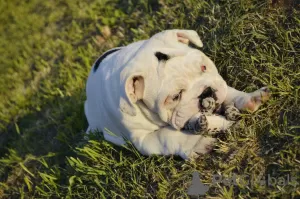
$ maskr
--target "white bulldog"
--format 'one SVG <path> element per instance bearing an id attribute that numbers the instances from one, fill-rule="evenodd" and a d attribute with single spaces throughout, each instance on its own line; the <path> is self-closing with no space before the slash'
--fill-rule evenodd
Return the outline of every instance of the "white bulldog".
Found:
<path id="1" fill-rule="evenodd" d="M 115 48 L 104 53 L 95 63 L 88 78 L 86 89 L 87 99 L 85 103 L 85 112 L 89 125 L 87 132 L 95 130 L 102 131 L 106 140 L 118 145 L 124 145 L 128 139 L 144 155 L 158 154 L 163 155 L 178 155 L 185 159 L 209 152 L 216 139 L 193 134 L 181 129 L 190 118 L 199 117 L 199 96 L 208 86 L 216 90 L 217 103 L 234 104 L 240 110 L 245 108 L 255 111 L 267 97 L 269 92 L 264 88 L 252 93 L 245 93 L 229 87 L 220 75 L 214 63 L 201 51 L 186 44 L 190 44 L 199 47 L 203 46 L 202 42 L 196 32 L 192 30 L 167 30 L 154 35 L 150 39 L 137 42 L 124 47 Z M 232 122 L 219 115 L 205 116 L 209 128 L 224 130 L 231 126 Z"/>

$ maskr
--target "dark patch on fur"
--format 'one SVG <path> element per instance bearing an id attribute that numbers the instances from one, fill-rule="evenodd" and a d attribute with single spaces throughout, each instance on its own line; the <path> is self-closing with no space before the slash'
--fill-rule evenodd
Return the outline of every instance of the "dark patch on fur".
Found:
<path id="1" fill-rule="evenodd" d="M 97 72 L 96 71 L 103 60 L 109 55 L 121 49 L 119 48 L 117 49 L 115 49 L 108 51 L 102 55 L 102 56 L 98 58 L 94 65 L 94 69 L 93 72 Z"/>
<path id="2" fill-rule="evenodd" d="M 170 57 L 169 56 L 165 54 L 160 52 L 156 52 L 155 55 L 159 61 L 166 61 L 170 59 Z"/>
<path id="3" fill-rule="evenodd" d="M 189 40 L 188 46 L 191 48 L 193 48 L 199 50 L 202 49 L 196 45 L 190 41 Z"/>

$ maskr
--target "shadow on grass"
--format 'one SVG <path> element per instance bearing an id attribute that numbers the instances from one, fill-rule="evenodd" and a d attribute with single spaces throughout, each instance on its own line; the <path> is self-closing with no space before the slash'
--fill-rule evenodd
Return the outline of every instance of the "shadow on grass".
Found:
<path id="1" fill-rule="evenodd" d="M 63 97 L 65 98 L 55 97 L 48 101 L 44 107 L 39 112 L 33 112 L 18 119 L 17 126 L 11 123 L 8 127 L 8 133 L 1 133 L 1 140 L 5 142 L 5 143 L 1 145 L 0 151 L 1 157 L 11 164 L 6 164 L 3 166 L 10 166 L 0 170 L 1 181 L 5 181 L 7 177 L 8 171 L 14 167 L 18 161 L 13 161 L 17 158 L 9 158 L 13 150 L 16 156 L 20 158 L 19 163 L 26 159 L 28 155 L 37 157 L 46 156 L 48 154 L 52 154 L 49 164 L 64 164 L 65 160 L 65 156 L 72 155 L 74 154 L 73 150 L 83 138 L 85 130 L 87 127 L 87 122 L 85 118 L 83 106 L 84 97 L 83 90 L 70 97 Z M 6 153 L 6 159 L 4 156 Z"/>

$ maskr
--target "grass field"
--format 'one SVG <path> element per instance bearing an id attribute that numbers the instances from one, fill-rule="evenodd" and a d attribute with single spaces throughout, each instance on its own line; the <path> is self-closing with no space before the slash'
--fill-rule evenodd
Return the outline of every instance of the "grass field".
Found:
<path id="1" fill-rule="evenodd" d="M 202 1 L 198 0 L 177 1 L 169 0 L 89 0 L 85 1 L 73 0 L 42 1 L 38 0 L 19 1 L 13 0 L 0 0 L 0 159 L 0 198 L 175 198 L 188 198 L 187 190 L 191 183 L 193 171 L 198 171 L 201 175 L 201 181 L 211 186 L 204 198 L 300 198 L 300 38 L 300 8 L 295 1 L 272 3 L 267 1 L 235 0 Z M 83 103 L 85 99 L 85 82 L 89 71 L 96 58 L 107 49 L 147 38 L 159 31 L 172 28 L 193 29 L 198 32 L 204 43 L 203 51 L 214 60 L 219 70 L 229 85 L 241 90 L 250 92 L 266 85 L 272 90 L 273 98 L 253 115 L 245 114 L 240 124 L 221 138 L 215 151 L 194 161 L 184 161 L 177 157 L 142 157 L 132 146 L 126 149 L 115 146 L 103 140 L 101 134 L 96 132 L 89 135 L 89 141 L 83 138 L 87 125 L 83 110 Z M 270 184 L 264 186 L 246 185 L 241 179 L 237 185 L 212 184 L 212 177 L 215 173 L 227 177 L 248 175 L 252 178 L 270 176 L 277 179 L 288 176 L 294 176 L 294 183 L 278 183 L 274 186 Z"/>

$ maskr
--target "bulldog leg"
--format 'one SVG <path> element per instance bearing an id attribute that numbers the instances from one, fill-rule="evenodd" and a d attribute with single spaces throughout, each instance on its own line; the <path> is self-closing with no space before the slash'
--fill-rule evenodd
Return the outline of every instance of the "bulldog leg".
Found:
<path id="1" fill-rule="evenodd" d="M 161 129 L 148 134 L 144 137 L 140 139 L 135 139 L 134 145 L 145 155 L 150 155 L 154 154 L 163 155 L 178 155 L 185 159 L 191 158 L 196 156 L 199 154 L 205 154 L 211 151 L 214 143 L 217 140 L 214 138 L 206 137 L 199 135 L 195 135 L 188 133 L 184 131 L 179 131 L 171 127 L 165 127 Z"/>
<path id="2" fill-rule="evenodd" d="M 228 90 L 226 98 L 224 102 L 225 106 L 229 105 L 233 103 L 234 103 L 235 107 L 239 109 L 240 110 L 247 110 L 251 112 L 255 112 L 260 106 L 263 103 L 269 99 L 271 95 L 270 90 L 266 87 L 261 88 L 251 93 L 247 93 L 240 91 L 237 90 L 231 87 L 228 87 Z"/>
<path id="3" fill-rule="evenodd" d="M 212 135 L 221 131 L 225 131 L 226 130 L 230 127 L 236 122 L 228 120 L 223 116 L 219 115 L 213 115 L 211 116 L 206 116 L 208 124 L 208 128 L 207 130 L 208 134 Z"/>

